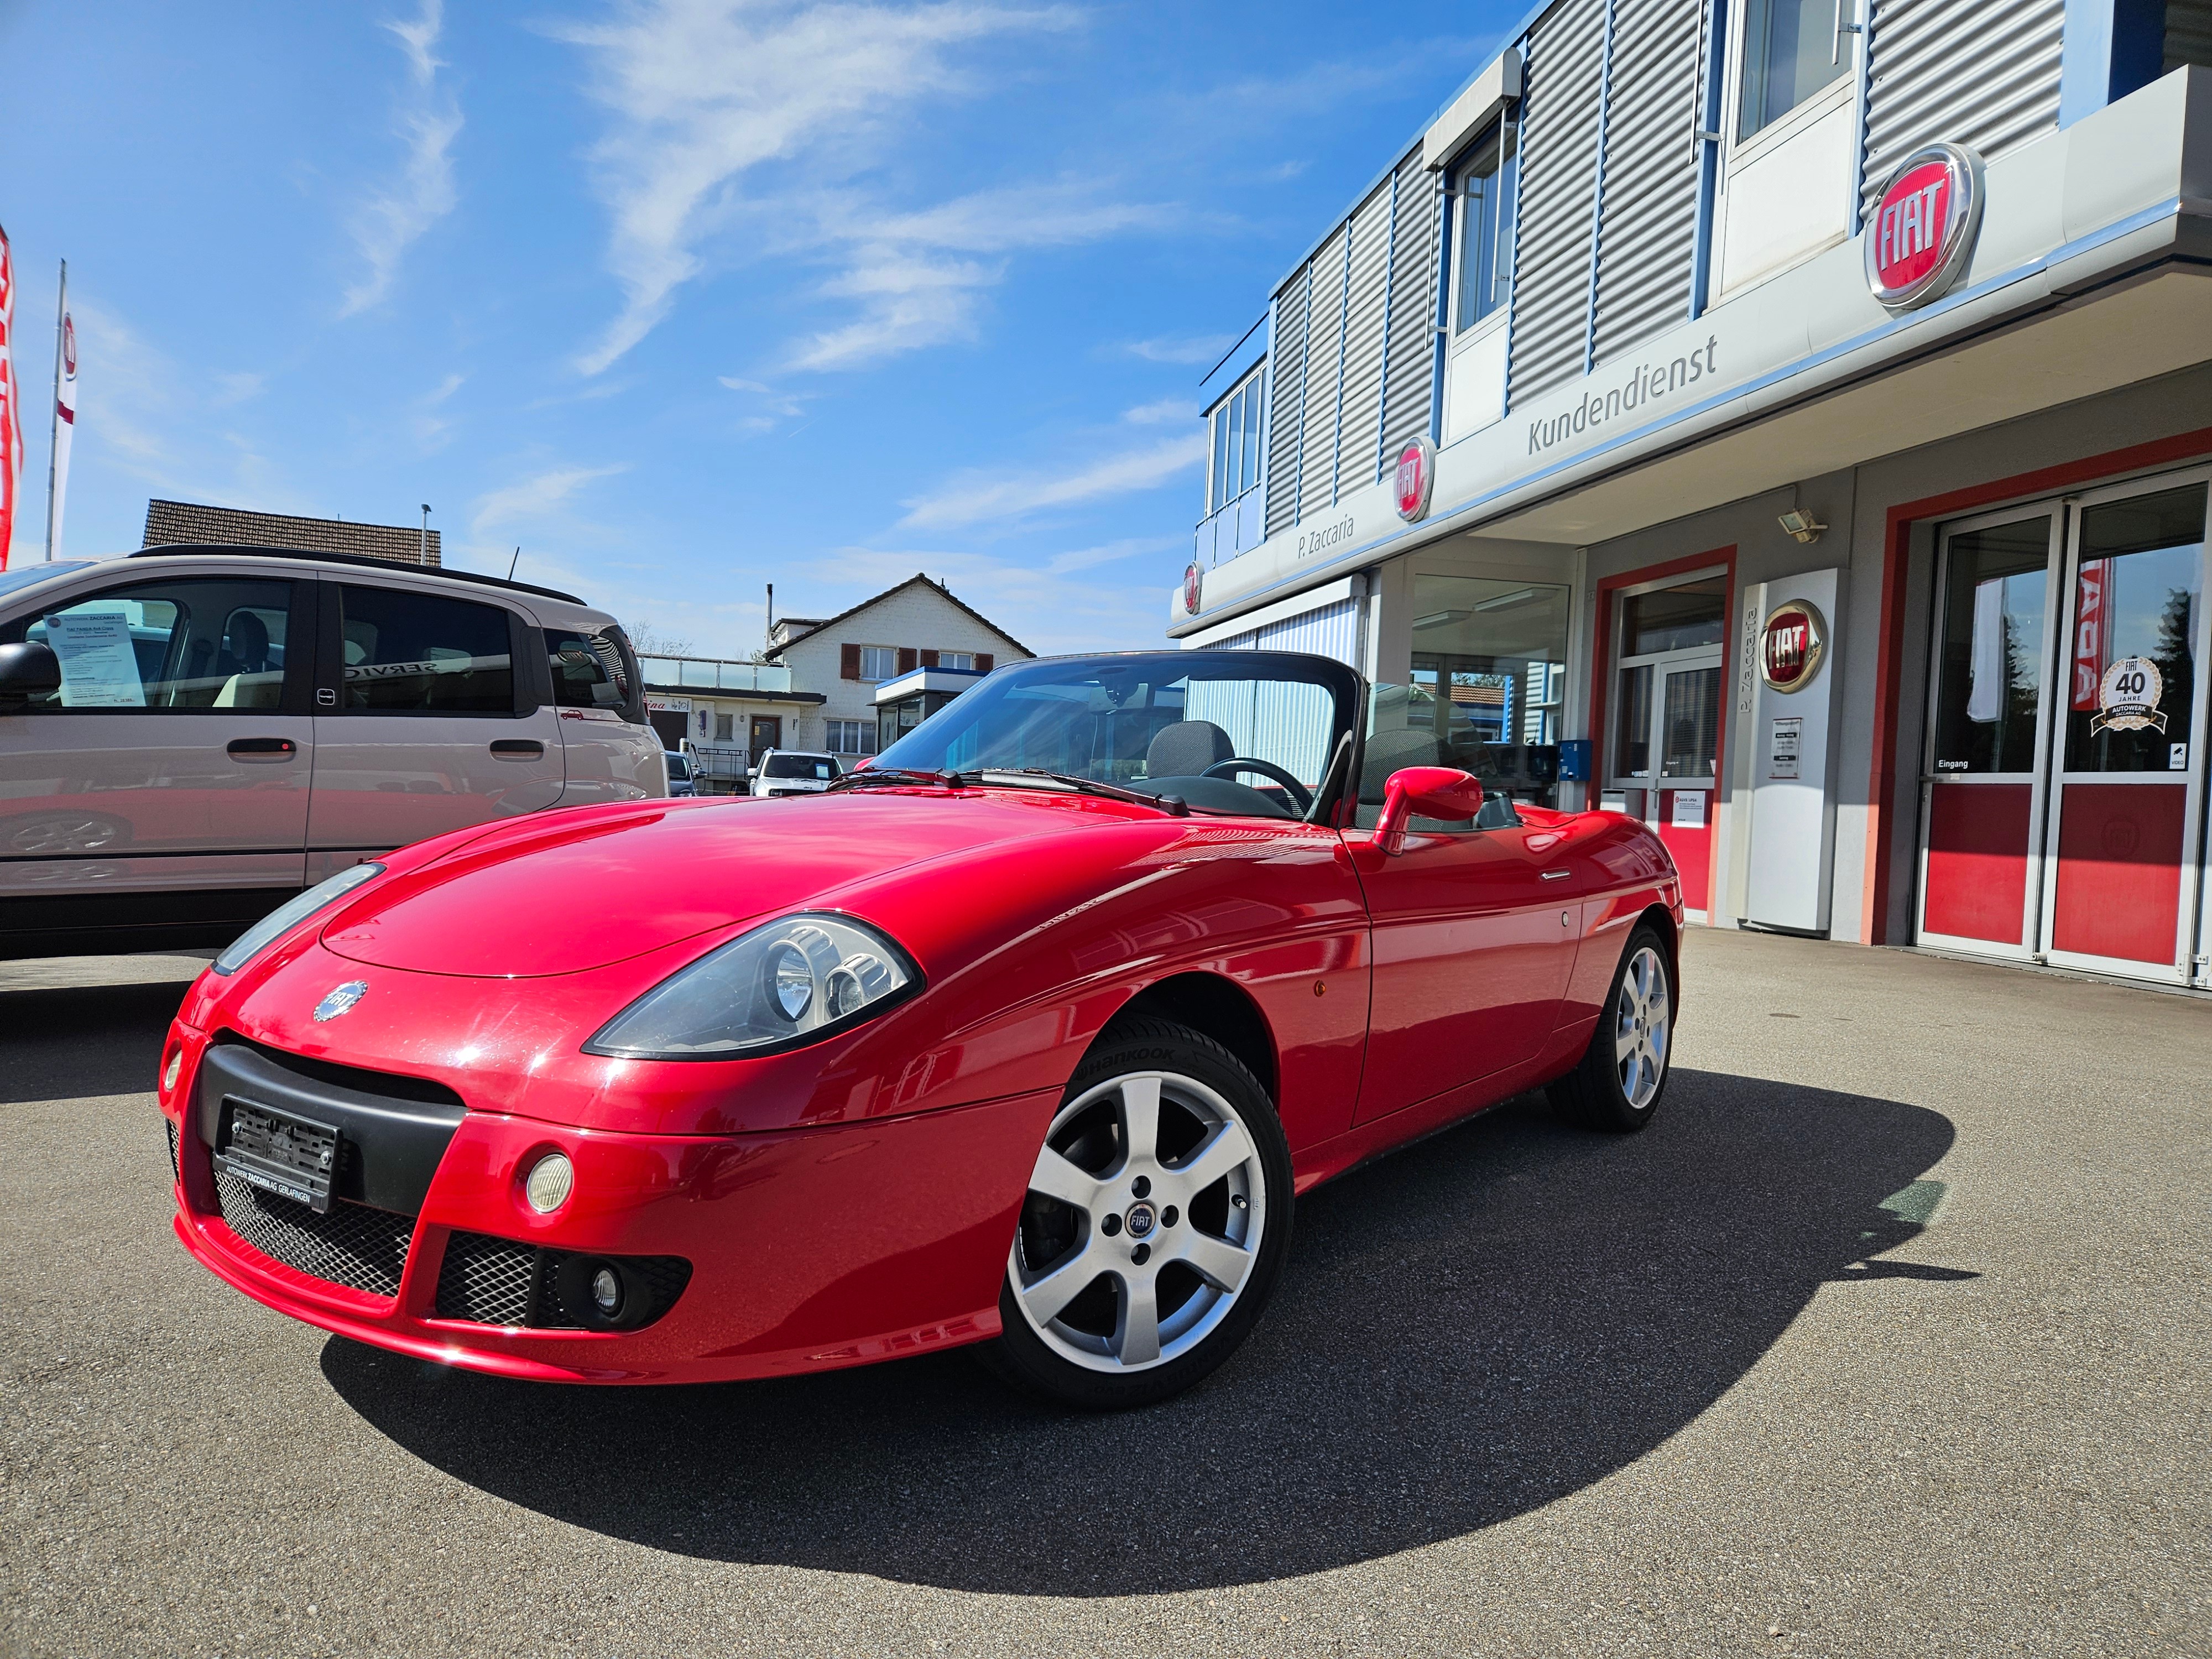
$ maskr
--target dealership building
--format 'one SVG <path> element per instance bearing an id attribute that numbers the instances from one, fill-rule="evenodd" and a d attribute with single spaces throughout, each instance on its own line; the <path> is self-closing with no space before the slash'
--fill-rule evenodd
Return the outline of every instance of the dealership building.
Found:
<path id="1" fill-rule="evenodd" d="M 1206 382 L 1212 447 L 1205 515 L 1168 632 L 1183 643 L 1323 651 L 1419 699 L 1445 759 L 1527 800 L 1638 814 L 1673 848 L 1699 921 L 2075 968 L 2172 988 L 2212 988 L 2212 884 L 2206 880 L 2205 520 L 2212 440 L 2212 3 L 2190 0 L 1559 0 L 1534 12 L 1280 280 L 1249 334 Z"/>

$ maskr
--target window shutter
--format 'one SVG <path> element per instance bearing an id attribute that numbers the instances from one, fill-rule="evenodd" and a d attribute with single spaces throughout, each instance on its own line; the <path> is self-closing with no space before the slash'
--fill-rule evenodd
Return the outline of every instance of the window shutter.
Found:
<path id="1" fill-rule="evenodd" d="M 1594 360 L 1601 365 L 1689 317 L 1698 177 L 1698 131 L 1705 8 L 1699 0 L 1616 0 L 1599 241 Z"/>
<path id="2" fill-rule="evenodd" d="M 988 672 L 993 669 L 994 661 L 993 653 L 979 653 L 975 655 L 975 666 L 979 672 Z"/>
<path id="3" fill-rule="evenodd" d="M 1313 273 L 1310 264 L 1275 295 L 1271 338 L 1270 406 L 1267 423 L 1267 474 L 1265 533 L 1270 536 L 1295 522 L 1298 516 L 1298 470 L 1306 349 L 1307 310 Z"/>
<path id="4" fill-rule="evenodd" d="M 897 672 L 902 675 L 910 672 L 919 666 L 919 652 L 914 647 L 901 647 L 897 649 L 896 662 Z"/>
<path id="5" fill-rule="evenodd" d="M 1394 180 L 1387 179 L 1357 208 L 1351 222 L 1342 378 L 1334 422 L 1337 430 L 1333 501 L 1375 481 L 1377 475 L 1382 420 Z"/>
<path id="6" fill-rule="evenodd" d="M 1394 469 L 1398 451 L 1416 434 L 1430 431 L 1436 350 L 1437 222 L 1440 174 L 1428 172 L 1418 145 L 1399 165 L 1393 242 L 1385 410 L 1378 475 Z"/>
<path id="7" fill-rule="evenodd" d="M 842 679 L 856 681 L 860 678 L 860 647 L 854 642 L 841 645 L 841 663 L 840 672 Z"/>
<path id="8" fill-rule="evenodd" d="M 1348 270 L 1349 223 L 1341 223 L 1311 262 L 1302 423 L 1298 441 L 1297 514 L 1300 521 L 1333 504 L 1334 497 L 1338 416 L 1343 362 L 1346 287 Z"/>
<path id="9" fill-rule="evenodd" d="M 1972 146 L 1986 161 L 1996 159 L 2057 126 L 2066 11 L 2063 0 L 2020 0 L 2005 9 L 2002 27 L 1992 27 L 1990 12 L 1975 0 L 1880 0 L 1872 8 L 1872 41 L 1864 152 L 1863 214 L 1871 209 L 1888 178 L 1910 151 L 1932 140 L 1946 139 Z"/>
<path id="10" fill-rule="evenodd" d="M 919 652 L 919 665 L 925 668 L 935 668 L 940 666 L 940 653 L 934 649 L 925 649 Z"/>

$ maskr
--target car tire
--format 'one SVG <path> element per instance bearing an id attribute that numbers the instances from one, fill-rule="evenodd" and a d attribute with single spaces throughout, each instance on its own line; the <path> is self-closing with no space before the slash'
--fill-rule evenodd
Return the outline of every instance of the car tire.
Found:
<path id="1" fill-rule="evenodd" d="M 1574 1070 L 1547 1085 L 1547 1093 L 1556 1113 L 1565 1121 L 1586 1127 L 1624 1134 L 1643 1129 L 1655 1115 L 1671 1070 L 1674 975 L 1671 956 L 1659 931 L 1646 922 L 1632 932 L 1613 978 L 1589 1045 Z"/>
<path id="2" fill-rule="evenodd" d="M 1002 1335 L 978 1351 L 993 1371 L 1018 1388 L 1080 1410 L 1110 1411 L 1150 1405 L 1188 1389 L 1224 1361 L 1254 1328 L 1279 1279 L 1290 1243 L 1293 1201 L 1290 1151 L 1268 1095 L 1249 1069 L 1218 1042 L 1173 1022 L 1145 1018 L 1118 1028 L 1097 1044 L 1075 1072 L 1045 1138 L 1012 1245 L 1000 1297 Z"/>

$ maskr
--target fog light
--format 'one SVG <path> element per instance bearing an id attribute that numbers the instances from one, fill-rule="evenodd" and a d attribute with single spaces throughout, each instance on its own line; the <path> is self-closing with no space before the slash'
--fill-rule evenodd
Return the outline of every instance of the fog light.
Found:
<path id="1" fill-rule="evenodd" d="M 550 1213 L 561 1206 L 570 1194 L 574 1182 L 574 1170 L 570 1160 L 557 1152 L 541 1158 L 532 1169 L 526 1182 L 526 1195 L 532 1208 L 540 1213 Z"/>
<path id="2" fill-rule="evenodd" d="M 180 1048 L 171 1054 L 165 1063 L 161 1075 L 161 1086 L 165 1092 L 174 1088 L 180 1072 L 182 1055 Z"/>
<path id="3" fill-rule="evenodd" d="M 619 1278 L 611 1267 L 602 1267 L 594 1273 L 590 1283 L 590 1294 L 601 1314 L 611 1318 L 618 1313 L 622 1301 L 622 1289 Z"/>

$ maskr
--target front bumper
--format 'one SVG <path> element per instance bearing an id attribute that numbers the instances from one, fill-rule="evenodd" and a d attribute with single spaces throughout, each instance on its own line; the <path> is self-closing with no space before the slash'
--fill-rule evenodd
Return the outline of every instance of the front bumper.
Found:
<path id="1" fill-rule="evenodd" d="M 370 1268 L 290 1265 L 226 1220 L 210 1145 L 219 1116 L 194 1106 L 208 1037 L 179 1023 L 170 1041 L 182 1059 L 178 1081 L 160 1097 L 176 1142 L 174 1229 L 186 1249 L 222 1279 L 267 1306 L 341 1335 L 423 1358 L 520 1378 L 594 1382 L 702 1382 L 771 1376 L 855 1364 L 995 1335 L 999 1285 L 1032 1160 L 1058 1097 L 1054 1091 L 854 1126 L 715 1137 L 637 1134 L 571 1128 L 501 1113 L 464 1111 L 414 1216 L 361 1206 L 345 1213 L 374 1233 L 359 1250 Z M 690 1264 L 665 1308 L 640 1328 L 605 1331 L 453 1317 L 461 1256 L 495 1241 L 537 1265 L 580 1257 Z M 575 1165 L 574 1194 L 553 1216 L 538 1216 L 524 1200 L 521 1182 L 539 1158 L 558 1149 Z M 538 1304 L 494 1298 L 477 1310 Z"/>

